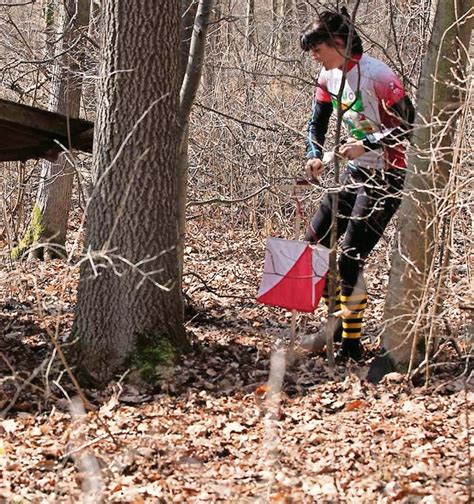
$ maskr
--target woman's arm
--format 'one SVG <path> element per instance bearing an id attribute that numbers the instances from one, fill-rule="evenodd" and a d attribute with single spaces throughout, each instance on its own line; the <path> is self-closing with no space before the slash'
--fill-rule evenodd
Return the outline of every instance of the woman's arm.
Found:
<path id="1" fill-rule="evenodd" d="M 324 144 L 330 118 L 333 109 L 331 101 L 323 101 L 314 99 L 311 116 L 308 122 L 306 144 L 306 158 L 311 159 L 315 158 L 322 159 L 322 151 Z"/>

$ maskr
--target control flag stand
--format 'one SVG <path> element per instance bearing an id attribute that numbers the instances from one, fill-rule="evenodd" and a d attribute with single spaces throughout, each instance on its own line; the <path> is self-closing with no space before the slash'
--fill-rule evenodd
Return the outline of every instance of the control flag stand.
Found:
<path id="1" fill-rule="evenodd" d="M 309 181 L 302 179 L 297 179 L 293 186 L 292 196 L 295 201 L 296 206 L 296 210 L 294 230 L 294 238 L 296 241 L 300 240 L 301 230 L 301 218 L 302 214 L 301 209 L 300 198 L 303 188 L 307 187 L 311 184 Z M 292 308 L 291 313 L 290 340 L 287 355 L 288 364 L 291 366 L 294 362 L 296 357 L 295 354 L 295 348 L 297 327 L 297 310 Z"/>
<path id="2" fill-rule="evenodd" d="M 257 296 L 257 301 L 268 305 L 280 307 L 291 311 L 290 342 L 286 354 L 287 360 L 290 364 L 294 361 L 297 326 L 297 312 L 313 313 L 321 298 L 326 281 L 329 265 L 329 249 L 319 244 L 313 244 L 300 240 L 301 228 L 301 211 L 299 198 L 304 189 L 311 186 L 311 181 L 300 179 L 291 186 L 292 196 L 296 204 L 296 214 L 294 228 L 294 240 L 267 237 L 264 270 L 260 287 Z"/>

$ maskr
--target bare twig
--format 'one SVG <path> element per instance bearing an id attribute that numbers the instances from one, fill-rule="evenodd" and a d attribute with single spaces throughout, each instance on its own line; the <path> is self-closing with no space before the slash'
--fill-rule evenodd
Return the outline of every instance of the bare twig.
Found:
<path id="1" fill-rule="evenodd" d="M 231 200 L 220 198 L 212 198 L 208 200 L 198 201 L 191 201 L 187 203 L 187 207 L 203 205 L 212 204 L 216 204 L 216 203 L 225 205 L 229 205 L 250 200 L 259 194 L 269 189 L 272 185 L 267 185 L 262 187 L 253 193 L 242 198 L 235 199 Z"/>

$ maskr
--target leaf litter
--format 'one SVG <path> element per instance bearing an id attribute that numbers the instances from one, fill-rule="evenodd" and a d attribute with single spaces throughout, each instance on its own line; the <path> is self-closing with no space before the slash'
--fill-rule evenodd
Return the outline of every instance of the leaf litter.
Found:
<path id="1" fill-rule="evenodd" d="M 128 382 L 126 376 L 103 391 L 86 390 L 88 398 L 98 407 L 98 412 L 85 412 L 54 353 L 47 330 L 66 342 L 72 319 L 79 271 L 59 261 L 21 263 L 8 272 L 8 282 L 3 282 L 0 343 L 0 407 L 5 412 L 0 424 L 0 496 L 4 502 L 176 502 L 285 503 L 338 502 L 468 502 L 470 461 L 468 446 L 472 433 L 466 429 L 474 394 L 466 383 L 462 367 L 451 354 L 449 373 L 437 374 L 428 387 L 416 387 L 398 373 L 389 374 L 377 387 L 364 381 L 366 366 L 338 366 L 331 377 L 323 357 L 300 349 L 292 366 L 287 363 L 281 389 L 269 375 L 273 357 L 285 348 L 289 339 L 289 318 L 283 310 L 257 305 L 254 299 L 263 260 L 263 238 L 254 233 L 213 228 L 191 223 L 185 265 L 184 290 L 191 301 L 186 328 L 195 346 L 153 390 Z M 372 318 L 367 325 L 369 355 L 374 355 L 387 277 L 374 260 L 370 270 Z M 299 316 L 300 338 L 321 330 L 325 317 L 322 307 L 311 317 Z M 452 320 L 453 326 L 464 321 Z"/>

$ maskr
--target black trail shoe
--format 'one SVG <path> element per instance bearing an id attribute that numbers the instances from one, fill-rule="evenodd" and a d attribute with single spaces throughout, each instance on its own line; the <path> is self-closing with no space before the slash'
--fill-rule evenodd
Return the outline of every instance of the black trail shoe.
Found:
<path id="1" fill-rule="evenodd" d="M 349 338 L 342 338 L 342 345 L 336 355 L 336 362 L 345 362 L 350 359 L 359 362 L 363 361 L 365 352 L 359 338 L 355 339 Z"/>

